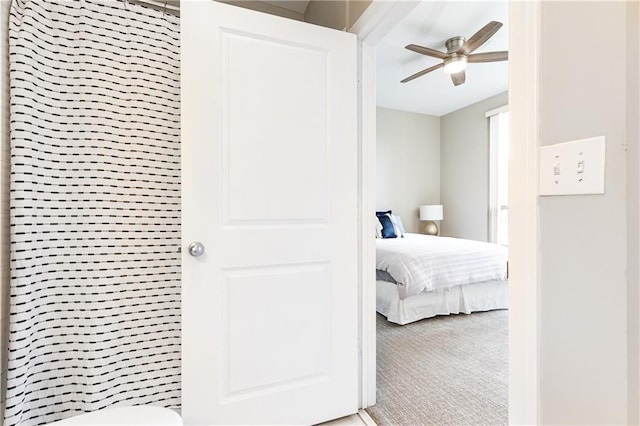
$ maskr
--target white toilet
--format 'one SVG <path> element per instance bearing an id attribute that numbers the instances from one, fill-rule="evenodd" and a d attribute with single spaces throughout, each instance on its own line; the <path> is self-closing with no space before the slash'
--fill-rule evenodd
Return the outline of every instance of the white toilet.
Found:
<path id="1" fill-rule="evenodd" d="M 155 426 L 180 426 L 183 424 L 180 416 L 173 410 L 166 408 L 150 406 L 133 406 L 131 407 L 125 407 L 109 408 L 76 416 L 50 424 L 50 426 L 103 426 L 110 425 L 114 426 L 118 425 Z"/>

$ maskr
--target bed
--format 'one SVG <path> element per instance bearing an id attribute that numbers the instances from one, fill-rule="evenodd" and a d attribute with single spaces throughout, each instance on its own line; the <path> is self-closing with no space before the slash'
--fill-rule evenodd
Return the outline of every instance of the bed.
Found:
<path id="1" fill-rule="evenodd" d="M 376 238 L 376 309 L 390 321 L 399 324 L 406 324 L 433 316 L 484 311 L 508 308 L 507 248 L 496 244 L 455 238 L 406 233 L 403 238 Z"/>

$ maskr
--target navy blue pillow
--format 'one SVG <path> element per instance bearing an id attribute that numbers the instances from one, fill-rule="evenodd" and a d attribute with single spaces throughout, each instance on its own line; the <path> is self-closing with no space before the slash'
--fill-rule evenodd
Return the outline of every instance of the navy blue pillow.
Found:
<path id="1" fill-rule="evenodd" d="M 390 217 L 386 215 L 378 216 L 377 217 L 380 222 L 382 226 L 382 238 L 396 238 L 398 237 L 395 231 L 395 228 L 392 221 Z"/>

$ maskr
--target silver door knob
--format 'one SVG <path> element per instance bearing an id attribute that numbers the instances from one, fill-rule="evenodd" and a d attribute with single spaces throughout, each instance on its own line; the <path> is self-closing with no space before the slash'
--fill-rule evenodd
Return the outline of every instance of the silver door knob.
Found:
<path id="1" fill-rule="evenodd" d="M 205 248 L 203 244 L 199 242 L 192 242 L 188 247 L 188 251 L 190 255 L 194 257 L 198 257 L 205 253 Z"/>

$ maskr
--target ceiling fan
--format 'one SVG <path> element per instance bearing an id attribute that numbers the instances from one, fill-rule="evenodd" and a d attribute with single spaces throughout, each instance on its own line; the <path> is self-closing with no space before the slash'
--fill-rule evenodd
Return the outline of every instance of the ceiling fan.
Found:
<path id="1" fill-rule="evenodd" d="M 457 86 L 464 83 L 466 78 L 465 71 L 468 63 L 477 63 L 503 61 L 508 60 L 508 51 L 501 51 L 473 54 L 472 53 L 496 33 L 503 25 L 501 22 L 491 21 L 477 32 L 468 40 L 461 36 L 453 37 L 447 40 L 445 44 L 447 53 L 414 44 L 409 44 L 404 48 L 418 53 L 444 60 L 441 63 L 425 69 L 406 78 L 400 82 L 405 83 L 442 67 L 446 73 L 450 74 L 454 85 Z"/>

